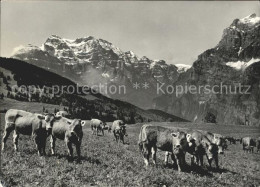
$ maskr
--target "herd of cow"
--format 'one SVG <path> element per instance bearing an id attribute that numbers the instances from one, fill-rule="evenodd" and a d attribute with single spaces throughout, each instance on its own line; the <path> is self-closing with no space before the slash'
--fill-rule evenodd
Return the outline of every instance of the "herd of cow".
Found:
<path id="1" fill-rule="evenodd" d="M 155 165 L 157 148 L 165 152 L 165 164 L 167 164 L 169 155 L 171 155 L 172 161 L 176 163 L 178 167 L 178 171 L 182 171 L 185 166 L 185 156 L 187 153 L 191 155 L 191 163 L 193 166 L 195 160 L 198 165 L 203 166 L 203 158 L 205 154 L 211 168 L 211 166 L 213 159 L 217 168 L 219 167 L 218 162 L 218 154 L 223 154 L 225 149 L 227 148 L 227 141 L 234 145 L 238 140 L 243 146 L 243 150 L 249 152 L 253 152 L 254 147 L 257 147 L 257 153 L 260 148 L 260 138 L 256 139 L 248 137 L 237 139 L 230 137 L 225 137 L 219 134 L 214 134 L 206 131 L 198 130 L 193 130 L 181 128 L 167 128 L 146 124 L 141 127 L 139 136 L 138 145 L 144 159 L 145 165 L 148 166 L 150 155 Z M 73 151 L 72 144 L 75 145 L 78 158 L 79 160 L 81 156 L 80 149 L 83 135 L 82 126 L 86 125 L 86 121 L 78 119 L 70 119 L 61 111 L 55 114 L 40 114 L 27 112 L 22 110 L 10 109 L 5 113 L 5 126 L 2 143 L 2 150 L 4 150 L 6 142 L 11 132 L 14 131 L 13 136 L 14 150 L 18 151 L 18 139 L 20 134 L 27 135 L 33 135 L 39 155 L 46 155 L 45 149 L 47 137 L 50 136 L 51 154 L 55 156 L 55 142 L 57 138 L 65 141 L 68 151 L 70 157 L 73 157 Z M 104 131 L 113 132 L 116 142 L 120 142 L 124 143 L 124 136 L 127 136 L 126 130 L 126 126 L 122 120 L 116 120 L 111 124 L 107 124 L 98 119 L 91 119 L 90 124 L 93 134 L 98 135 L 99 131 L 104 136 Z"/>

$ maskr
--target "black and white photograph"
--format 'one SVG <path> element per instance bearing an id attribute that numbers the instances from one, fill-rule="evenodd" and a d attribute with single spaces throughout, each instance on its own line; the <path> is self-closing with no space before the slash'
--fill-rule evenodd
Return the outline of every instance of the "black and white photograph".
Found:
<path id="1" fill-rule="evenodd" d="M 127 1 L 21 0 L 2 0 L 0 4 L 1 9 L 0 38 L 0 187 L 91 187 L 179 187 L 212 186 L 260 187 L 260 1 Z"/>

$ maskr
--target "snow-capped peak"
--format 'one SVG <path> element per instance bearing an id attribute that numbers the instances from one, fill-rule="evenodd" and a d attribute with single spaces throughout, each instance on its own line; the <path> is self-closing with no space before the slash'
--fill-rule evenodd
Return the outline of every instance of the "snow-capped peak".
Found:
<path id="1" fill-rule="evenodd" d="M 240 19 L 239 18 L 239 22 L 243 24 L 254 25 L 258 23 L 260 23 L 260 17 L 257 17 L 255 13 L 253 14 L 252 14 L 244 18 Z"/>
<path id="2" fill-rule="evenodd" d="M 259 62 L 260 60 L 259 58 L 255 59 L 253 58 L 247 62 L 243 61 L 231 62 L 227 62 L 226 65 L 231 67 L 237 70 L 243 70 L 252 64 L 256 62 Z"/>
<path id="3" fill-rule="evenodd" d="M 11 56 L 16 55 L 23 53 L 26 53 L 32 50 L 40 50 L 42 49 L 38 47 L 30 44 L 29 44 L 25 46 L 21 45 L 17 47 L 15 47 L 13 51 Z"/>
<path id="4" fill-rule="evenodd" d="M 190 66 L 192 65 L 183 64 L 173 64 L 178 68 L 177 71 L 179 73 L 185 72 L 192 67 Z"/>

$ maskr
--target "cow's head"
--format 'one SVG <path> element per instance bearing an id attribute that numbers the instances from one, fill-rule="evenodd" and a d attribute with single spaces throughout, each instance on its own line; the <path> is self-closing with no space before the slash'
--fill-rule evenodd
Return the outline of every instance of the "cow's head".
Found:
<path id="1" fill-rule="evenodd" d="M 83 134 L 82 129 L 82 125 L 83 127 L 86 123 L 86 122 L 79 119 L 75 119 L 71 121 L 67 121 L 67 122 L 69 125 L 69 134 L 71 139 L 75 139 L 75 140 L 80 142 L 82 138 Z"/>
<path id="2" fill-rule="evenodd" d="M 218 153 L 218 146 L 216 144 L 212 143 L 206 143 L 206 146 L 205 151 L 207 156 L 209 160 L 212 160 L 214 156 L 215 157 Z"/>
<path id="3" fill-rule="evenodd" d="M 45 115 L 44 113 L 44 119 L 46 123 L 46 130 L 49 134 L 51 132 L 53 124 L 53 122 L 56 118 L 54 114 L 50 114 L 46 113 Z"/>
<path id="4" fill-rule="evenodd" d="M 190 153 L 195 153 L 196 146 L 196 142 L 194 138 L 193 138 L 191 134 L 187 134 L 186 137 L 188 144 L 187 150 L 188 149 Z"/>
<path id="5" fill-rule="evenodd" d="M 122 139 L 124 136 L 128 136 L 128 134 L 126 132 L 126 126 L 125 125 L 122 125 L 118 126 L 115 130 L 116 134 L 118 134 Z"/>
<path id="6" fill-rule="evenodd" d="M 223 152 L 226 143 L 224 138 L 222 137 L 214 137 L 214 143 L 217 145 L 218 149 L 218 153 L 220 154 L 224 154 L 224 150 Z"/>
<path id="7" fill-rule="evenodd" d="M 186 137 L 186 133 L 182 132 L 173 132 L 175 133 L 171 133 L 172 137 L 172 143 L 173 149 L 173 153 L 177 155 L 183 153 L 188 146 L 187 138 Z"/>
<path id="8" fill-rule="evenodd" d="M 107 124 L 105 123 L 107 122 L 101 122 L 101 125 L 102 129 L 105 129 Z"/>

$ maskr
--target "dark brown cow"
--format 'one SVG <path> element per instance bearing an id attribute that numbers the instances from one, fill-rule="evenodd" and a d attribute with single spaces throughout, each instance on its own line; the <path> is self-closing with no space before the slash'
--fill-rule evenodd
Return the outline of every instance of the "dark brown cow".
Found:
<path id="1" fill-rule="evenodd" d="M 85 121 L 81 121 L 80 119 L 73 119 L 75 120 L 68 119 L 64 117 L 59 117 L 61 118 L 54 121 L 53 120 L 52 131 L 50 140 L 51 146 L 51 151 L 53 156 L 55 153 L 55 144 L 56 138 L 63 140 L 64 140 L 68 149 L 69 156 L 72 157 L 73 155 L 73 150 L 72 145 L 73 143 L 76 147 L 76 148 L 78 159 L 80 159 L 80 148 L 83 135 L 82 128 L 85 124 Z"/>
<path id="2" fill-rule="evenodd" d="M 230 144 L 236 144 L 236 139 L 235 138 L 230 136 L 226 136 L 225 138 L 228 142 L 229 141 Z"/>
<path id="3" fill-rule="evenodd" d="M 5 148 L 5 144 L 11 132 L 14 131 L 13 136 L 14 150 L 17 151 L 18 149 L 18 139 L 20 134 L 26 135 L 30 135 L 35 138 L 34 139 L 37 147 L 38 153 L 40 155 L 45 155 L 46 137 L 47 139 L 48 134 L 51 130 L 51 122 L 54 120 L 55 116 L 50 114 L 46 114 L 45 116 L 40 114 L 32 113 L 21 110 L 13 109 L 11 109 L 6 112 L 5 119 L 5 127 L 3 136 L 2 149 L 3 151 Z"/>
<path id="4" fill-rule="evenodd" d="M 148 124 L 142 126 L 140 131 L 138 145 L 139 143 L 139 148 L 143 156 L 146 167 L 149 165 L 149 159 L 150 155 L 152 155 L 153 163 L 156 164 L 156 155 L 157 149 L 159 149 L 163 151 L 166 151 L 165 158 L 165 164 L 167 164 L 168 160 L 168 156 L 170 152 L 172 159 L 175 163 L 177 163 L 179 173 L 181 171 L 182 171 L 185 164 L 185 154 L 189 148 L 189 144 L 187 141 L 186 133 L 183 132 L 177 129 L 170 129 L 158 126 L 153 126 Z"/>

